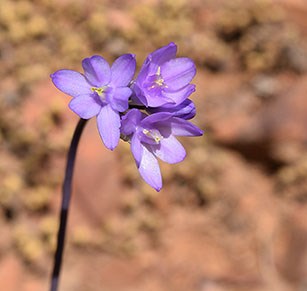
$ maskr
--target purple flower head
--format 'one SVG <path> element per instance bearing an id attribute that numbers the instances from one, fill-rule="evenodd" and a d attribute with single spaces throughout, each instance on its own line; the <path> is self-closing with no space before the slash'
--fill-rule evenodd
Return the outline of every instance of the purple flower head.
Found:
<path id="1" fill-rule="evenodd" d="M 158 158 L 167 163 L 173 164 L 182 161 L 186 155 L 185 149 L 175 136 L 201 136 L 204 132 L 187 120 L 192 119 L 196 113 L 195 104 L 188 98 L 195 90 L 195 85 L 190 84 L 196 72 L 196 66 L 190 58 L 176 58 L 177 47 L 173 42 L 149 54 L 136 78 L 133 82 L 136 65 L 135 56 L 131 54 L 121 55 L 110 67 L 105 59 L 99 56 L 94 56 L 82 60 L 83 74 L 72 70 L 60 70 L 51 75 L 52 81 L 58 89 L 73 97 L 69 104 L 70 109 L 83 119 L 89 119 L 96 116 L 98 130 L 102 140 L 106 147 L 112 150 L 118 145 L 120 137 L 124 140 L 129 141 L 131 145 L 131 150 L 142 178 L 151 186 L 159 192 L 162 187 L 162 180 L 159 166 Z"/>
<path id="2" fill-rule="evenodd" d="M 159 165 L 157 159 L 158 158 L 163 161 L 171 164 L 180 162 L 185 158 L 186 153 L 184 148 L 175 136 L 199 136 L 203 134 L 202 130 L 188 121 L 177 117 L 174 117 L 172 113 L 164 112 L 155 113 L 148 116 L 137 109 L 133 109 L 123 116 L 122 121 L 121 132 L 124 139 L 128 139 L 131 144 L 131 150 L 142 178 L 151 186 L 159 192 L 162 187 L 162 180 Z"/>
<path id="3" fill-rule="evenodd" d="M 192 60 L 188 58 L 176 58 L 177 47 L 175 43 L 171 43 L 159 49 L 150 54 L 145 61 L 133 85 L 134 94 L 133 98 L 134 102 L 143 104 L 148 107 L 156 107 L 171 103 L 174 105 L 178 105 L 188 98 L 190 94 L 195 91 L 195 85 L 190 84 L 196 73 L 196 67 Z"/>
<path id="4" fill-rule="evenodd" d="M 196 114 L 196 110 L 195 105 L 190 99 L 186 99 L 181 103 L 180 104 L 175 106 L 172 104 L 166 104 L 160 107 L 157 107 L 149 108 L 146 110 L 150 113 L 165 112 L 173 113 L 174 118 L 175 117 L 179 117 L 188 120 L 193 118 Z"/>
<path id="5" fill-rule="evenodd" d="M 120 137 L 120 119 L 119 112 L 123 112 L 128 109 L 128 100 L 133 91 L 128 86 L 134 74 L 136 65 L 135 56 L 131 54 L 125 54 L 115 60 L 111 68 L 106 60 L 99 56 L 93 56 L 82 61 L 82 66 L 84 70 L 84 74 L 70 70 L 60 70 L 51 75 L 52 80 L 55 86 L 63 92 L 73 97 L 69 104 L 70 109 L 82 118 L 87 119 L 96 116 L 98 129 L 103 142 L 107 148 L 113 150 L 118 144 Z"/>

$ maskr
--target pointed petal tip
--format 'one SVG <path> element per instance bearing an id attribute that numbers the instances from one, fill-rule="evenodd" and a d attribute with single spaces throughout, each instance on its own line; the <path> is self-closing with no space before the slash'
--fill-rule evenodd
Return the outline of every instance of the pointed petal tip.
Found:
<path id="1" fill-rule="evenodd" d="M 162 181 L 161 184 L 148 183 L 147 181 L 145 182 L 149 184 L 148 185 L 158 192 L 160 192 L 162 188 L 163 184 L 162 186 Z"/>
<path id="2" fill-rule="evenodd" d="M 54 81 L 54 80 L 61 72 L 62 71 L 64 70 L 59 70 L 55 72 L 54 71 L 51 75 L 50 73 L 50 77 L 52 80 L 53 83 Z"/>
<path id="3" fill-rule="evenodd" d="M 162 188 L 162 186 L 158 187 L 154 187 L 154 189 L 158 192 L 160 192 Z"/>
<path id="4" fill-rule="evenodd" d="M 204 130 L 199 129 L 199 136 L 202 136 L 204 134 Z"/>
<path id="5" fill-rule="evenodd" d="M 192 136 L 198 137 L 199 136 L 203 136 L 204 135 L 204 131 L 198 128 L 199 129 L 195 132 L 194 132 Z"/>
<path id="6" fill-rule="evenodd" d="M 59 70 L 58 70 L 50 74 L 50 78 L 52 78 L 52 79 L 56 77 L 60 74 L 66 71 L 70 71 L 65 69 L 61 69 Z"/>
<path id="7" fill-rule="evenodd" d="M 109 150 L 114 151 L 114 149 L 118 146 L 111 146 L 107 147 Z"/>
<path id="8" fill-rule="evenodd" d="M 103 143 L 106 148 L 112 151 L 114 151 L 118 144 L 114 145 L 113 144 L 109 144 L 106 142 L 102 140 Z"/>
<path id="9" fill-rule="evenodd" d="M 127 56 L 129 56 L 134 59 L 136 58 L 136 54 L 128 53 Z"/>

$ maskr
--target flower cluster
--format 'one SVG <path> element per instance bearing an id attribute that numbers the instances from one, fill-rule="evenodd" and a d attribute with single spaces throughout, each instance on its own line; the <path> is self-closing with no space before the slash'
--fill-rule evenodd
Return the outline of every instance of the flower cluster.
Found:
<path id="1" fill-rule="evenodd" d="M 195 85 L 190 84 L 197 71 L 192 60 L 188 58 L 176 58 L 177 47 L 173 42 L 150 54 L 146 59 L 137 77 L 133 79 L 136 67 L 135 55 L 125 54 L 116 59 L 111 67 L 104 58 L 96 55 L 82 60 L 83 74 L 70 70 L 60 70 L 51 75 L 54 85 L 63 92 L 73 97 L 69 104 L 71 110 L 84 119 L 89 119 L 96 116 L 98 130 L 104 144 L 108 149 L 112 150 L 118 145 L 120 138 L 130 143 L 131 150 L 142 178 L 150 185 L 158 191 L 162 188 L 162 179 L 157 158 L 170 164 L 181 162 L 187 153 L 175 136 L 200 136 L 204 132 L 187 120 L 194 117 L 196 112 L 194 103 L 188 98 L 195 90 Z"/>

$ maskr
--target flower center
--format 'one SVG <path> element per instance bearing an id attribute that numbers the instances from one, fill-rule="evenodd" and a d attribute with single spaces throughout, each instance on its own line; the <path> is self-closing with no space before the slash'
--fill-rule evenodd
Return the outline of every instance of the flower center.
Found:
<path id="1" fill-rule="evenodd" d="M 149 78 L 147 80 L 146 84 L 148 88 L 148 90 L 156 89 L 167 88 L 167 86 L 164 81 L 164 80 L 161 75 L 161 68 L 159 65 L 157 71 L 154 75 L 149 76 Z"/>
<path id="2" fill-rule="evenodd" d="M 160 87 L 164 86 L 164 81 L 162 77 L 160 76 L 158 76 L 156 80 L 153 82 Z"/>
<path id="3" fill-rule="evenodd" d="M 159 144 L 159 143 L 163 138 L 163 137 L 158 130 L 154 129 L 149 130 L 147 129 L 143 129 L 143 131 L 142 131 L 145 136 L 152 140 L 156 143 Z"/>
<path id="4" fill-rule="evenodd" d="M 91 90 L 96 93 L 97 93 L 97 94 L 103 102 L 105 99 L 105 97 L 106 91 L 108 87 L 109 86 L 103 86 L 101 87 L 91 87 Z"/>
<path id="5" fill-rule="evenodd" d="M 155 84 L 156 84 L 161 87 L 161 86 L 165 86 L 166 87 L 166 85 L 164 83 L 164 81 L 161 75 L 161 68 L 159 65 L 157 70 Z"/>

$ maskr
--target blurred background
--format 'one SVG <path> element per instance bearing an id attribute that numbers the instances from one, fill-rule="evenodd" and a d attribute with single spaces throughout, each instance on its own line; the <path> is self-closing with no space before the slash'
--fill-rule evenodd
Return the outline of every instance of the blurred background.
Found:
<path id="1" fill-rule="evenodd" d="M 135 53 L 139 67 L 148 53 L 173 41 L 179 46 L 178 55 L 191 57 L 199 67 L 195 82 L 197 90 L 192 96 L 198 111 L 194 122 L 205 131 L 204 137 L 180 139 L 189 152 L 185 161 L 177 165 L 161 164 L 164 182 L 164 189 L 158 194 L 140 179 L 127 143 L 122 142 L 113 153 L 105 149 L 99 137 L 94 119 L 88 123 L 81 141 L 77 162 L 60 290 L 67 291 L 150 291 L 307 290 L 307 41 L 307 2 L 303 0 L 165 0 L 101 0 L 0 0 L 0 230 L 0 291 L 47 291 L 54 253 L 66 153 L 78 118 L 66 107 L 71 98 L 56 90 L 48 75 L 61 68 L 81 70 L 81 59 L 98 53 L 111 62 L 122 53 Z"/>

